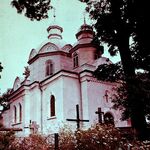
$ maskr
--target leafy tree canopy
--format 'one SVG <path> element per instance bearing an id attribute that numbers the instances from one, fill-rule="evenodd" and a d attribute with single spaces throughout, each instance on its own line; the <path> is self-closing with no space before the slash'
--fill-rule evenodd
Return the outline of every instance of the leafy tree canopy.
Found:
<path id="1" fill-rule="evenodd" d="M 150 33 L 149 24 L 149 6 L 147 1 L 145 0 L 141 2 L 142 1 L 130 0 L 99 0 L 101 1 L 93 0 L 79 0 L 87 3 L 87 8 L 85 9 L 89 12 L 91 19 L 95 20 L 95 22 L 94 26 L 97 32 L 97 36 L 99 40 L 108 44 L 110 54 L 115 55 L 117 51 L 121 51 L 122 41 L 120 40 L 124 39 L 124 43 L 127 37 L 127 40 L 126 47 L 130 49 L 130 52 L 132 59 L 135 68 L 142 68 L 146 70 L 150 71 L 150 51 L 149 38 L 148 38 Z M 126 53 L 121 52 L 121 55 L 126 55 Z"/>
<path id="2" fill-rule="evenodd" d="M 36 20 L 38 21 L 43 19 L 48 18 L 48 10 L 52 9 L 52 6 L 50 4 L 51 0 L 12 0 L 11 5 L 17 9 L 17 12 L 21 14 L 22 13 L 24 13 L 24 15 L 32 20 Z"/>
<path id="3" fill-rule="evenodd" d="M 146 124 L 145 115 L 150 112 L 149 93 L 150 89 L 149 85 L 150 77 L 150 50 L 149 40 L 150 30 L 149 26 L 150 26 L 148 18 L 149 18 L 149 8 L 148 1 L 126 0 L 79 0 L 88 4 L 86 9 L 90 16 L 94 21 L 93 25 L 96 30 L 96 36 L 99 41 L 103 42 L 108 44 L 110 54 L 115 55 L 119 50 L 121 58 L 121 63 L 107 65 L 103 65 L 98 67 L 94 74 L 98 79 L 109 81 L 122 80 L 122 85 L 116 90 L 118 90 L 115 103 L 115 106 L 124 108 L 124 112 L 123 115 L 127 117 L 131 117 L 132 125 L 136 130 L 139 135 L 144 139 L 146 134 Z M 136 69 L 140 69 L 144 70 L 144 74 L 136 74 Z"/>

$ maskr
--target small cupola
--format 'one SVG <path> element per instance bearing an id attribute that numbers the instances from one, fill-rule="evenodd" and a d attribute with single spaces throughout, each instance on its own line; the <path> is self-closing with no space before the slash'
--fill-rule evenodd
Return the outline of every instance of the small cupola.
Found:
<path id="1" fill-rule="evenodd" d="M 93 40 L 94 34 L 93 28 L 89 25 L 85 24 L 87 23 L 85 21 L 84 23 L 79 29 L 78 34 L 77 32 L 76 37 L 80 44 L 81 43 L 89 43 Z"/>
<path id="2" fill-rule="evenodd" d="M 50 25 L 47 29 L 47 30 L 49 34 L 48 39 L 62 39 L 62 36 L 63 28 L 59 26 L 55 23 L 56 24 Z"/>

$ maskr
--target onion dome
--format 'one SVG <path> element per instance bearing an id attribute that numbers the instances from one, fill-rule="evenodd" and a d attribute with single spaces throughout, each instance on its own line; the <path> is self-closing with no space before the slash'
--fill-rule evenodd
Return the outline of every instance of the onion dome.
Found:
<path id="1" fill-rule="evenodd" d="M 62 39 L 62 36 L 63 28 L 56 24 L 58 23 L 55 22 L 53 23 L 47 28 L 47 32 L 49 33 L 48 39 Z"/>
<path id="2" fill-rule="evenodd" d="M 69 44 L 64 41 L 62 36 L 63 28 L 60 26 L 54 21 L 55 22 L 51 23 L 47 29 L 48 35 L 48 39 L 41 43 L 36 49 L 37 50 L 33 49 L 32 49 L 29 56 L 29 61 L 35 57 L 37 55 L 43 53 L 53 52 L 60 51 L 69 52 L 69 51 L 72 47 L 73 46 Z"/>
<path id="3" fill-rule="evenodd" d="M 91 26 L 86 24 L 85 22 L 79 29 L 78 34 L 77 32 L 76 37 L 79 43 L 90 43 L 92 40 L 94 36 L 94 32 L 92 27 Z"/>

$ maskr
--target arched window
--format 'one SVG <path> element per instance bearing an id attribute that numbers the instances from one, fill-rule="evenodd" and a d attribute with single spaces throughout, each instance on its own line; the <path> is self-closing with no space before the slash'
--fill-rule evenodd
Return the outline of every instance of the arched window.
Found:
<path id="1" fill-rule="evenodd" d="M 22 122 L 22 107 L 20 103 L 19 104 L 19 122 Z"/>
<path id="2" fill-rule="evenodd" d="M 110 124 L 114 125 L 114 118 L 111 113 L 107 112 L 104 116 L 104 121 L 106 124 Z"/>
<path id="3" fill-rule="evenodd" d="M 14 123 L 17 123 L 17 109 L 15 105 L 14 108 Z"/>
<path id="4" fill-rule="evenodd" d="M 53 64 L 51 60 L 47 60 L 49 61 L 46 61 L 45 66 L 46 66 L 45 71 L 45 76 L 48 76 L 53 74 Z"/>
<path id="5" fill-rule="evenodd" d="M 76 53 L 74 53 L 73 56 L 73 66 L 74 68 L 79 66 L 78 58 L 78 54 Z"/>
<path id="6" fill-rule="evenodd" d="M 54 95 L 51 95 L 50 102 L 50 117 L 56 116 L 55 115 L 55 99 Z"/>

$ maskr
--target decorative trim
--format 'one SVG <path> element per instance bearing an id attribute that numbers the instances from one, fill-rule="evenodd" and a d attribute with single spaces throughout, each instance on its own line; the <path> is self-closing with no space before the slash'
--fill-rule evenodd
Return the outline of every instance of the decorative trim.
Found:
<path id="1" fill-rule="evenodd" d="M 52 25 L 47 28 L 48 33 L 51 29 L 53 29 L 57 28 L 58 29 L 62 32 L 63 32 L 63 28 L 57 25 Z"/>
<path id="2" fill-rule="evenodd" d="M 52 116 L 52 117 L 47 118 L 47 120 L 52 120 L 58 118 L 56 116 Z"/>
<path id="3" fill-rule="evenodd" d="M 94 35 L 94 32 L 92 30 L 88 29 L 89 30 L 81 30 L 76 34 L 76 38 L 77 38 L 83 33 L 89 33 L 93 35 Z"/>
<path id="4" fill-rule="evenodd" d="M 10 95 L 9 100 L 18 95 L 22 92 L 26 90 L 25 87 L 30 87 L 32 85 L 37 83 L 38 84 L 40 83 L 38 81 L 34 81 L 34 82 L 28 85 L 22 85 L 15 91 L 13 91 Z M 23 95 L 19 96 L 20 97 Z"/>
<path id="5" fill-rule="evenodd" d="M 23 131 L 22 128 L 0 128 L 0 131 Z"/>
<path id="6" fill-rule="evenodd" d="M 49 34 L 48 39 L 49 39 L 54 36 L 56 36 L 57 38 L 57 36 L 61 38 L 62 40 L 62 36 L 58 34 Z"/>
<path id="7" fill-rule="evenodd" d="M 47 78 L 40 82 L 40 84 L 41 84 L 51 78 L 62 72 L 64 72 L 78 75 L 78 73 L 76 72 L 74 72 L 66 70 L 61 70 L 57 72 Z"/>
<path id="8" fill-rule="evenodd" d="M 31 64 L 39 58 L 42 57 L 50 56 L 57 55 L 61 55 L 69 57 L 71 57 L 71 55 L 63 51 L 55 51 L 51 52 L 41 53 L 38 54 L 34 57 L 28 61 L 29 66 Z"/>
<path id="9" fill-rule="evenodd" d="M 22 124 L 22 122 L 18 122 L 20 123 L 15 123 L 11 125 L 14 126 Z"/>
<path id="10" fill-rule="evenodd" d="M 91 43 L 87 43 L 85 44 L 80 44 L 74 45 L 76 46 L 72 48 L 69 52 L 69 53 L 73 53 L 75 51 L 80 48 L 91 47 L 93 47 L 97 49 L 99 48 L 99 46 L 95 44 Z"/>

